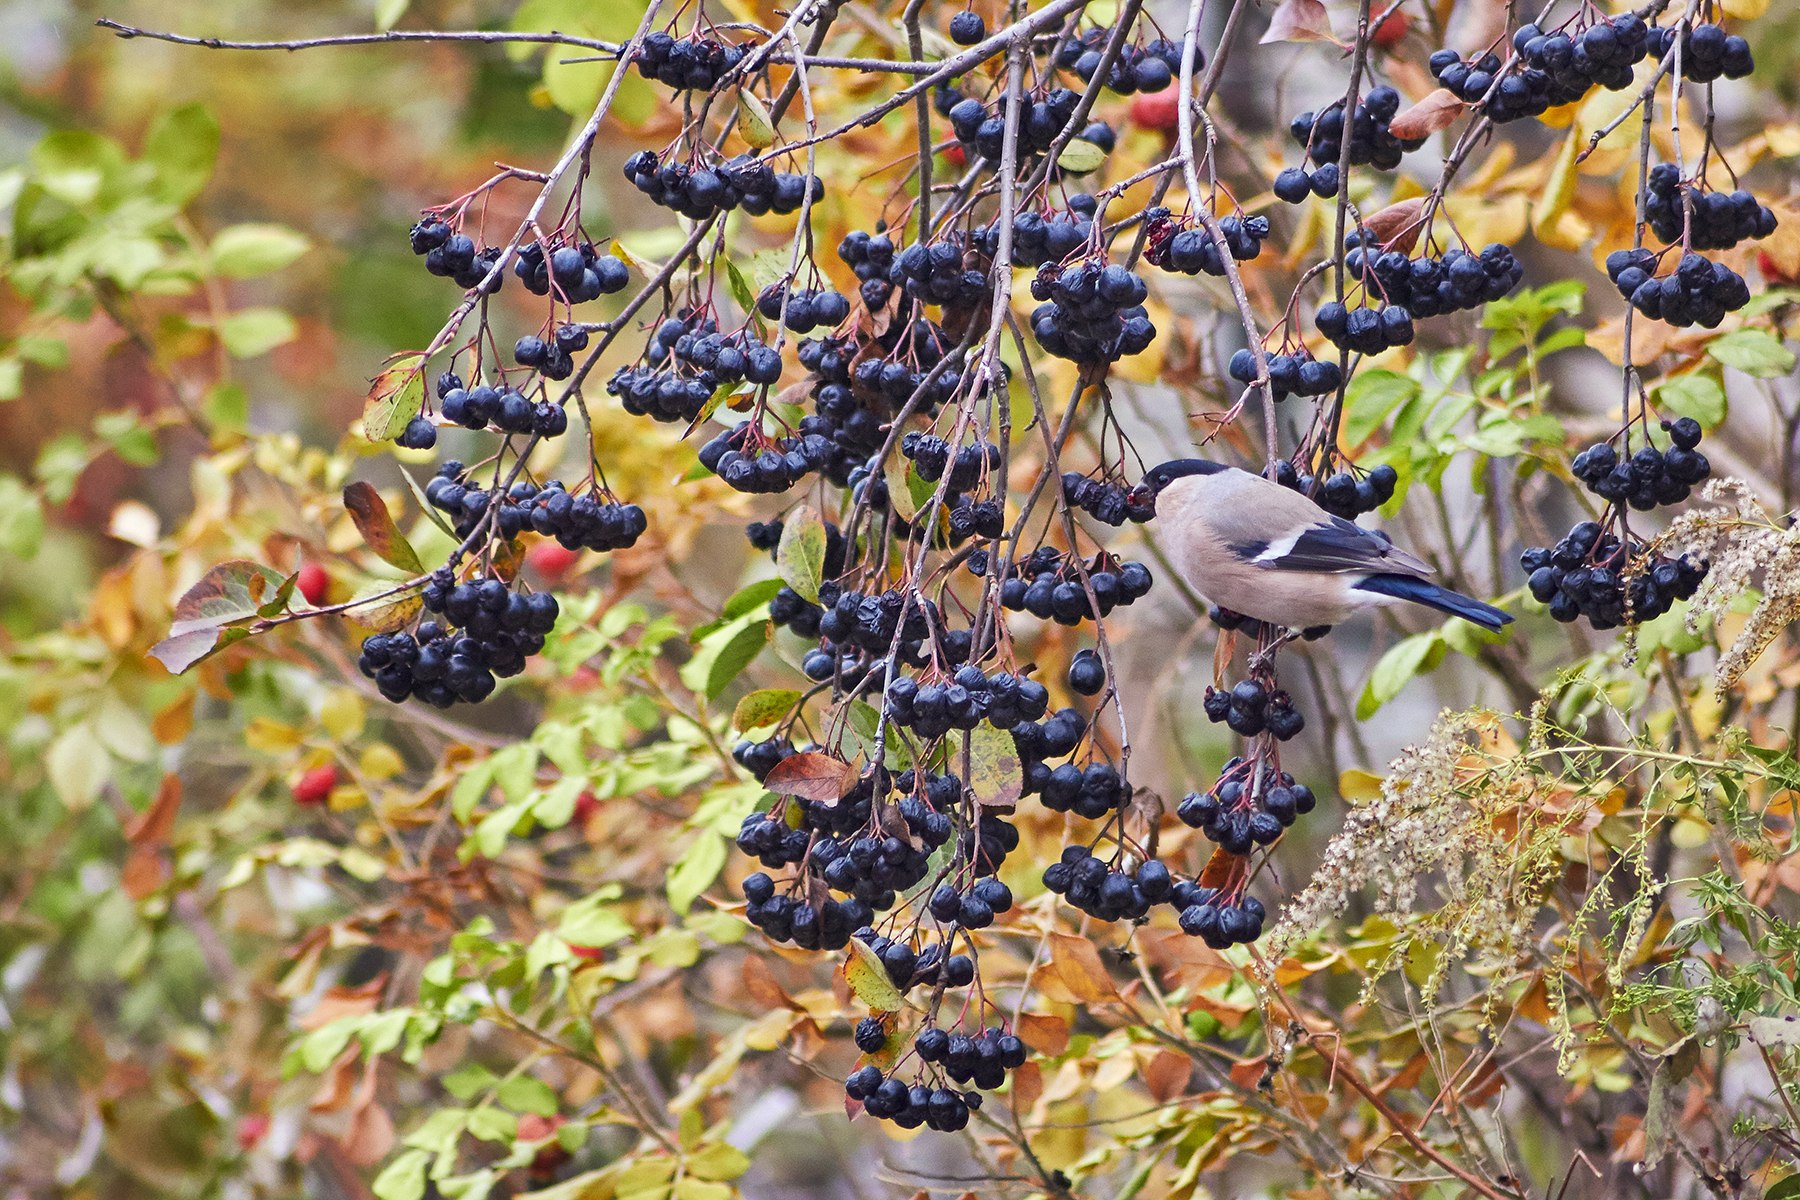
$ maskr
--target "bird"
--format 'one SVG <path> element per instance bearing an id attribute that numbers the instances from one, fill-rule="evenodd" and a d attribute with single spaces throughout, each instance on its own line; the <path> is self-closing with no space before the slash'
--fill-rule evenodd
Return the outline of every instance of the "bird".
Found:
<path id="1" fill-rule="evenodd" d="M 1403 602 L 1417 603 L 1496 632 L 1514 619 L 1503 610 L 1431 582 L 1433 568 L 1381 535 L 1327 512 L 1300 492 L 1238 467 L 1198 458 L 1167 461 L 1148 472 L 1132 495 L 1134 505 L 1152 505 L 1179 574 L 1213 605 L 1272 626 L 1309 631 L 1340 624 L 1361 609 Z"/>

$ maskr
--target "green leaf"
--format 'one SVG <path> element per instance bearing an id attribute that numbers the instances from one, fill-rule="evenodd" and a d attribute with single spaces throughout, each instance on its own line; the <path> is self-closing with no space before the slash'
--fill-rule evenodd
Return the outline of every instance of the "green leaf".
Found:
<path id="1" fill-rule="evenodd" d="M 1094 171 L 1104 163 L 1108 153 L 1099 145 L 1078 136 L 1067 143 L 1058 158 L 1058 167 L 1074 174 L 1084 174 Z"/>
<path id="2" fill-rule="evenodd" d="M 739 133 L 752 148 L 762 150 L 774 145 L 776 133 L 768 110 L 747 86 L 738 90 L 736 127 Z"/>
<path id="3" fill-rule="evenodd" d="M 380 1172 L 370 1185 L 373 1195 L 379 1200 L 420 1200 L 424 1196 L 427 1182 L 426 1173 L 431 1156 L 426 1150 L 410 1149 L 401 1153 Z"/>
<path id="4" fill-rule="evenodd" d="M 248 634 L 245 630 L 227 628 L 256 618 L 265 602 L 283 586 L 285 577 L 265 566 L 242 560 L 233 560 L 215 566 L 181 597 L 176 606 L 169 636 L 154 646 L 149 653 L 174 673 L 181 673 L 211 653 Z"/>
<path id="5" fill-rule="evenodd" d="M 1717 361 L 1757 378 L 1780 378 L 1794 371 L 1797 357 L 1776 338 L 1763 329 L 1740 329 L 1713 340 L 1707 347 L 1707 353 Z"/>
<path id="6" fill-rule="evenodd" d="M 1727 400 L 1725 392 L 1715 373 L 1708 371 L 1692 371 L 1664 379 L 1654 390 L 1654 401 L 1657 407 L 1676 416 L 1691 417 L 1709 431 L 1721 424 L 1727 414 Z"/>
<path id="7" fill-rule="evenodd" d="M 216 121 L 202 105 L 195 103 L 168 112 L 152 126 L 146 140 L 143 156 L 155 169 L 155 193 L 158 198 L 174 205 L 184 205 L 201 191 L 213 173 L 220 142 L 220 130 Z"/>
<path id="8" fill-rule="evenodd" d="M 1445 650 L 1441 634 L 1435 630 L 1406 638 L 1388 650 L 1376 664 L 1358 702 L 1356 714 L 1359 720 L 1366 720 L 1388 702 L 1396 697 L 1415 676 L 1433 667 L 1442 657 Z"/>
<path id="9" fill-rule="evenodd" d="M 500 1103 L 513 1110 L 546 1117 L 556 1115 L 560 1106 L 559 1099 L 556 1092 L 545 1083 L 529 1075 L 518 1075 L 507 1080 L 498 1088 L 497 1097 Z"/>
<path id="10" fill-rule="evenodd" d="M 846 980 L 856 997 L 875 1012 L 895 1012 L 901 1009 L 903 1002 L 901 993 L 891 979 L 883 962 L 871 947 L 854 937 L 849 943 L 849 957 L 845 965 Z"/>
<path id="11" fill-rule="evenodd" d="M 33 180 L 45 193 L 71 207 L 84 208 L 98 200 L 109 176 L 119 174 L 124 164 L 124 155 L 115 143 L 94 133 L 71 129 L 52 133 L 42 138 L 31 150 Z"/>
<path id="12" fill-rule="evenodd" d="M 716 699 L 756 656 L 770 638 L 770 626 L 765 605 L 759 605 L 756 609 L 716 629 L 701 640 L 692 659 L 681 667 L 679 674 L 683 683 L 709 700 Z"/>
<path id="13" fill-rule="evenodd" d="M 752 313 L 756 311 L 755 298 L 749 282 L 735 262 L 727 257 L 726 264 L 730 290 L 740 306 L 746 313 Z"/>
<path id="14" fill-rule="evenodd" d="M 983 721 L 967 734 L 970 757 L 969 787 L 980 805 L 1010 808 L 1016 804 L 1023 791 L 1023 769 L 1015 741 L 1010 731 L 997 728 L 987 721 Z"/>
<path id="15" fill-rule="evenodd" d="M 697 897 L 716 880 L 726 861 L 727 855 L 724 839 L 709 832 L 702 832 L 673 865 L 667 874 L 666 889 L 671 906 L 677 914 L 685 915 Z"/>
<path id="16" fill-rule="evenodd" d="M 257 357 L 293 340 L 298 334 L 298 327 L 293 318 L 283 310 L 269 306 L 253 306 L 228 315 L 218 325 L 218 335 L 232 357 L 244 359 Z"/>
<path id="17" fill-rule="evenodd" d="M 747 614 L 772 600 L 785 584 L 778 578 L 752 583 L 741 589 L 728 599 L 722 611 L 722 617 L 727 621 L 734 620 Z"/>
<path id="18" fill-rule="evenodd" d="M 803 693 L 793 689 L 764 689 L 748 693 L 737 705 L 732 718 L 732 728 L 743 734 L 775 725 L 789 714 L 800 701 Z"/>
<path id="19" fill-rule="evenodd" d="M 153 466 L 159 458 L 154 432 L 143 424 L 138 414 L 130 409 L 98 414 L 93 423 L 94 431 L 125 462 L 134 466 Z"/>
<path id="20" fill-rule="evenodd" d="M 265 223 L 247 223 L 230 226 L 220 231 L 212 240 L 209 251 L 214 269 L 222 275 L 232 278 L 251 278 L 272 273 L 292 263 L 307 251 L 309 243 L 302 235 L 284 226 Z"/>
<path id="21" fill-rule="evenodd" d="M 827 539 L 824 523 L 818 512 L 809 505 L 802 505 L 791 513 L 784 523 L 776 554 L 777 570 L 789 588 L 811 603 L 817 603 L 822 581 Z"/>
<path id="22" fill-rule="evenodd" d="M 41 502 L 35 492 L 12 475 L 0 475 L 0 552 L 19 559 L 29 559 L 35 556 L 42 542 L 45 524 Z"/>
<path id="23" fill-rule="evenodd" d="M 249 414 L 249 396 L 245 387 L 235 383 L 215 383 L 206 392 L 203 399 L 203 411 L 209 421 L 223 429 L 240 433 L 246 431 Z"/>
<path id="24" fill-rule="evenodd" d="M 15 400 L 23 393 L 23 363 L 19 357 L 11 355 L 0 356 L 0 402 Z"/>
<path id="25" fill-rule="evenodd" d="M 411 354 L 395 357 L 374 381 L 366 398 L 362 420 L 364 437 L 373 442 L 393 440 L 422 409 L 425 393 L 422 355 Z"/>
<path id="26" fill-rule="evenodd" d="M 378 32 L 386 32 L 392 29 L 405 14 L 409 8 L 411 0 L 379 0 L 375 14 L 375 25 Z"/>
<path id="27" fill-rule="evenodd" d="M 1360 445 L 1382 426 L 1393 411 L 1402 404 L 1420 394 L 1421 387 L 1418 381 L 1393 371 L 1366 368 L 1354 374 L 1346 390 L 1346 407 L 1343 430 L 1343 441 L 1350 446 Z"/>
<path id="28" fill-rule="evenodd" d="M 565 908 L 558 922 L 557 933 L 571 945 L 596 948 L 608 946 L 631 937 L 634 931 L 632 926 L 613 904 L 621 893 L 617 884 L 607 886 Z"/>

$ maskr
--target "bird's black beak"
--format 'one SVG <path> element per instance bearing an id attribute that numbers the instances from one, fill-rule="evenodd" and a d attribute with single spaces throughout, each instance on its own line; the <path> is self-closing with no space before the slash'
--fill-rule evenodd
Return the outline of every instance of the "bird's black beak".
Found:
<path id="1" fill-rule="evenodd" d="M 1156 502 L 1157 491 L 1146 482 L 1142 482 L 1129 491 L 1126 498 L 1129 511 L 1134 519 L 1145 520 L 1154 515 Z"/>

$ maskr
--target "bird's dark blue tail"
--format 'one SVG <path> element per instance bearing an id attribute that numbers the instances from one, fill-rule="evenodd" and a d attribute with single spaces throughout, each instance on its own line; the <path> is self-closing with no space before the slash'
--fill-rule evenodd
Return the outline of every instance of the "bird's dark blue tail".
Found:
<path id="1" fill-rule="evenodd" d="M 1514 619 L 1511 615 L 1493 606 L 1447 589 L 1424 579 L 1409 575 L 1388 573 L 1371 575 L 1353 586 L 1361 590 L 1421 604 L 1469 621 L 1495 632 Z"/>

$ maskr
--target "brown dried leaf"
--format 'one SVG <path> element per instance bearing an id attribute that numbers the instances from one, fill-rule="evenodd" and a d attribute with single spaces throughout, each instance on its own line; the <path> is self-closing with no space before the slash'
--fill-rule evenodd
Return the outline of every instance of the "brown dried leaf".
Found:
<path id="1" fill-rule="evenodd" d="M 1084 1003 L 1103 1003 L 1116 998 L 1116 988 L 1093 942 L 1087 937 L 1061 932 L 1050 935 L 1051 955 L 1044 981 L 1060 983 L 1069 1000 Z"/>
<path id="2" fill-rule="evenodd" d="M 1416 243 L 1421 231 L 1420 219 L 1425 205 L 1424 198 L 1416 197 L 1389 205 L 1365 218 L 1364 225 L 1378 240 L 1383 247 L 1409 254 Z"/>
<path id="3" fill-rule="evenodd" d="M 1398 113 L 1390 123 L 1390 132 L 1398 139 L 1405 140 L 1424 137 L 1447 128 L 1463 115 L 1468 106 L 1448 89 L 1439 87 L 1419 101 Z"/>
<path id="4" fill-rule="evenodd" d="M 1143 1068 L 1142 1077 L 1148 1090 L 1159 1103 L 1167 1103 L 1185 1091 L 1191 1078 L 1192 1064 L 1186 1056 L 1167 1050 L 1159 1051 Z"/>
<path id="5" fill-rule="evenodd" d="M 182 796 L 182 786 L 178 775 L 166 774 L 151 805 L 133 819 L 126 831 L 130 849 L 122 870 L 121 885 L 132 900 L 142 900 L 157 891 L 170 875 L 170 863 L 166 852 Z"/>
<path id="6" fill-rule="evenodd" d="M 423 574 L 422 565 L 415 551 L 396 525 L 384 501 L 373 486 L 366 481 L 356 481 L 345 487 L 343 495 L 344 504 L 368 547 L 385 561 L 401 570 L 414 574 Z"/>
<path id="7" fill-rule="evenodd" d="M 1016 1033 L 1028 1046 L 1039 1053 L 1054 1057 L 1062 1054 L 1068 1047 L 1070 1030 L 1068 1021 L 1060 1016 L 1027 1012 L 1020 1014 L 1016 1023 Z"/>
<path id="8" fill-rule="evenodd" d="M 1276 42 L 1307 42 L 1314 41 L 1335 42 L 1326 7 L 1320 0 L 1283 0 L 1271 17 L 1268 29 L 1260 40 L 1261 45 Z"/>
<path id="9" fill-rule="evenodd" d="M 778 763 L 765 780 L 767 790 L 782 795 L 795 796 L 822 804 L 833 805 L 847 793 L 856 781 L 858 772 L 854 765 L 820 752 L 805 752 L 792 755 Z"/>

